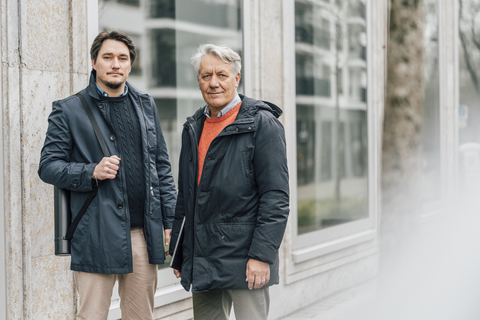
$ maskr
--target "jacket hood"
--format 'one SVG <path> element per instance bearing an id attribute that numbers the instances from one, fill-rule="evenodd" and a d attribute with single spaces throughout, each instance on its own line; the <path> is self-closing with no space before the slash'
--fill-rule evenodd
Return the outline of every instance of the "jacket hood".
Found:
<path id="1" fill-rule="evenodd" d="M 90 76 L 89 83 L 89 84 L 87 88 L 87 91 L 89 95 L 97 100 L 101 99 L 100 98 L 97 91 L 96 84 L 96 70 L 92 68 Z M 128 81 L 126 81 L 126 84 L 128 88 L 128 93 L 131 93 L 136 96 L 143 95 L 148 95 L 135 87 Z"/>
<path id="2" fill-rule="evenodd" d="M 242 101 L 242 104 L 244 104 L 248 106 L 256 107 L 258 109 L 262 109 L 271 112 L 276 118 L 280 117 L 283 113 L 283 112 L 279 107 L 272 103 L 267 101 L 253 99 L 245 96 L 246 95 L 239 94 L 240 97 Z"/>

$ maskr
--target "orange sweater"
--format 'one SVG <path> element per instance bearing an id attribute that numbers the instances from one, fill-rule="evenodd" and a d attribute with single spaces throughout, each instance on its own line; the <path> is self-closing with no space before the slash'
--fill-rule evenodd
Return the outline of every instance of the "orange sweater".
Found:
<path id="1" fill-rule="evenodd" d="M 237 116 L 242 102 L 239 102 L 237 105 L 225 114 L 219 117 L 215 118 L 206 118 L 200 139 L 198 149 L 199 170 L 198 171 L 198 183 L 199 185 L 202 173 L 205 159 L 207 152 L 211 143 L 218 134 L 228 125 L 234 122 L 234 121 Z"/>

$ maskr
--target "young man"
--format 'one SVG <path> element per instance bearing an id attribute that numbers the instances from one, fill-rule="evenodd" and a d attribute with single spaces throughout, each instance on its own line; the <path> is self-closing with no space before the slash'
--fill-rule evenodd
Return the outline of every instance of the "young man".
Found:
<path id="1" fill-rule="evenodd" d="M 122 319 L 153 319 L 154 296 L 157 280 L 157 265 L 165 262 L 164 240 L 168 246 L 171 231 L 176 199 L 176 193 L 166 147 L 155 104 L 152 97 L 134 88 L 127 79 L 136 56 L 135 46 L 127 35 L 115 31 L 109 32 L 104 31 L 97 36 L 91 47 L 92 70 L 88 87 L 80 92 L 90 106 L 112 157 L 105 157 L 80 99 L 74 95 L 62 100 L 54 102 L 39 167 L 39 176 L 43 181 L 71 191 L 70 207 L 74 216 L 78 213 L 90 191 L 98 187 L 98 192 L 79 224 L 71 242 L 71 263 L 78 295 L 78 319 L 107 319 L 113 286 L 118 278 L 121 303 Z"/>
<path id="2" fill-rule="evenodd" d="M 229 48 L 213 45 L 203 45 L 192 59 L 200 89 L 207 105 L 188 118 L 184 126 L 179 172 L 179 193 L 172 236 L 171 254 L 178 239 L 180 227 L 185 217 L 183 242 L 179 244 L 183 250 L 181 270 L 174 270 L 175 275 L 181 278 L 181 283 L 188 292 L 192 286 L 194 315 L 195 320 L 228 320 L 233 302 L 236 320 L 266 319 L 269 311 L 269 286 L 279 283 L 278 266 L 278 251 L 285 229 L 289 212 L 289 190 L 285 140 L 283 127 L 277 119 L 283 113 L 278 107 L 270 103 L 252 99 L 237 93 L 241 67 L 239 55 Z"/>

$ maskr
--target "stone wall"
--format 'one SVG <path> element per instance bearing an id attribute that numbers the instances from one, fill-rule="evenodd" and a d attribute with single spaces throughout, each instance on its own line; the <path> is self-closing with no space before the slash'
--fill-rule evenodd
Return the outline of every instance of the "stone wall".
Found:
<path id="1" fill-rule="evenodd" d="M 53 187 L 42 182 L 37 174 L 40 153 L 47 127 L 47 119 L 51 109 L 52 101 L 66 97 L 84 87 L 87 81 L 87 51 L 86 0 L 3 0 L 1 4 L 2 12 L 2 48 L 3 134 L 5 221 L 7 294 L 7 319 L 74 319 L 74 303 L 73 276 L 69 269 L 69 258 L 59 258 L 54 256 L 53 205 Z"/>

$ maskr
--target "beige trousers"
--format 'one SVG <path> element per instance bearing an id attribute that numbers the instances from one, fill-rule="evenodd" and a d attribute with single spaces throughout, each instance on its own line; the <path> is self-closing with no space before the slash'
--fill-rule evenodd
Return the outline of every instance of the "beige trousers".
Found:
<path id="1" fill-rule="evenodd" d="M 193 302 L 194 320 L 229 320 L 231 309 L 233 305 L 236 320 L 266 320 L 268 316 L 270 299 L 269 296 L 269 287 L 253 290 L 215 290 L 208 292 L 192 294 Z"/>
<path id="2" fill-rule="evenodd" d="M 133 273 L 125 274 L 108 274 L 90 273 L 74 271 L 74 278 L 77 292 L 78 302 L 78 306 L 77 319 L 88 320 L 107 320 L 113 288 L 117 279 L 119 284 L 120 307 L 122 314 L 122 320 L 153 320 L 154 296 L 157 284 L 157 265 L 153 265 L 149 264 L 147 247 L 142 228 L 131 229 L 132 250 L 133 260 Z"/>

